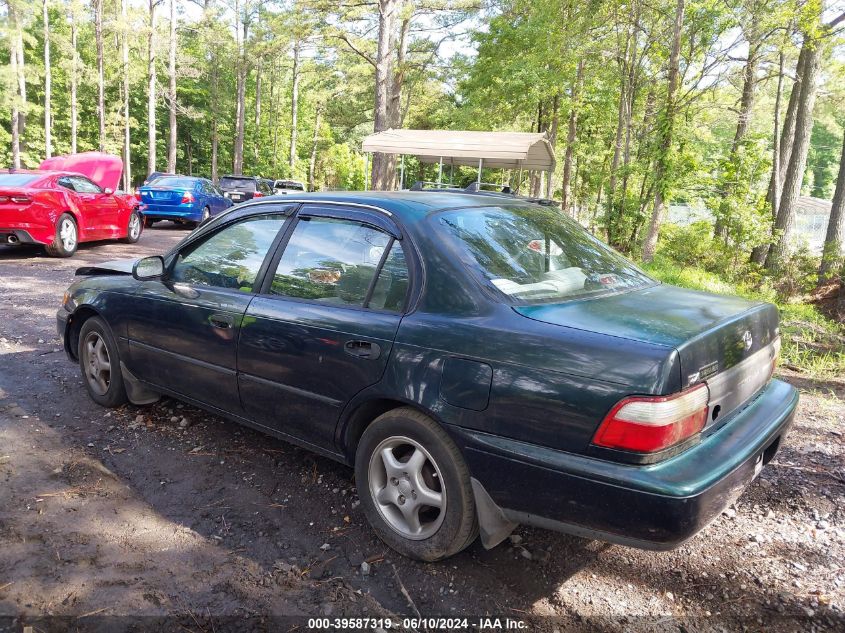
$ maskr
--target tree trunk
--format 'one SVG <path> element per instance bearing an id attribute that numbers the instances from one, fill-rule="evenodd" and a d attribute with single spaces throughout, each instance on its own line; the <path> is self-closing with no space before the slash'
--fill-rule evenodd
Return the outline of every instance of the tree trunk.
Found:
<path id="1" fill-rule="evenodd" d="M 98 145 L 100 153 L 105 151 L 105 91 L 104 60 L 103 31 L 103 0 L 94 0 L 95 16 L 95 31 L 97 62 L 98 84 L 98 103 L 97 107 L 99 127 Z"/>
<path id="2" fill-rule="evenodd" d="M 169 112 L 169 127 L 167 169 L 168 173 L 176 173 L 177 147 L 178 134 L 177 125 L 177 93 L 176 60 L 177 35 L 176 28 L 176 0 L 170 0 L 169 50 L 169 64 L 168 68 L 169 84 L 168 98 Z"/>
<path id="3" fill-rule="evenodd" d="M 19 140 L 22 152 L 26 152 L 25 132 L 28 100 L 27 100 L 23 32 L 23 26 L 18 15 L 16 22 L 16 35 L 17 43 L 16 47 L 17 61 L 17 74 L 19 97 L 20 97 L 18 126 L 19 130 Z"/>
<path id="4" fill-rule="evenodd" d="M 748 58 L 743 70 L 743 85 L 736 129 L 728 159 L 728 164 L 738 168 L 742 159 L 741 148 L 750 125 L 756 90 L 759 43 L 750 38 Z M 723 175 L 722 190 L 722 200 L 715 224 L 714 232 L 717 237 L 727 240 L 731 220 L 728 216 L 730 212 L 730 198 L 737 188 L 738 183 L 734 181 L 727 181 Z M 733 176 L 735 177 L 739 170 L 733 168 Z"/>
<path id="5" fill-rule="evenodd" d="M 44 119 L 45 141 L 45 154 L 46 158 L 51 158 L 53 149 L 52 146 L 52 107 L 51 98 L 52 80 L 50 50 L 50 34 L 49 23 L 48 0 L 43 0 L 42 4 L 43 16 L 44 60 Z"/>
<path id="6" fill-rule="evenodd" d="M 394 34 L 398 5 L 400 0 L 378 0 L 379 14 L 379 22 L 377 52 L 375 63 L 374 133 L 380 132 L 390 128 L 390 108 Z M 377 152 L 373 154 L 371 173 L 371 187 L 376 190 L 382 190 L 387 189 L 392 181 L 389 173 L 390 159 L 388 155 Z"/>
<path id="7" fill-rule="evenodd" d="M 576 79 L 571 92 L 570 110 L 568 120 L 568 127 L 563 169 L 562 184 L 562 210 L 568 214 L 571 203 L 571 178 L 575 143 L 577 136 L 577 126 L 581 92 L 583 87 L 584 73 L 584 60 L 580 59 L 577 64 Z"/>
<path id="8" fill-rule="evenodd" d="M 12 161 L 14 169 L 20 169 L 21 165 L 20 148 L 20 115 L 18 87 L 14 86 L 10 90 L 13 94 L 11 101 L 11 126 L 12 148 Z M 17 62 L 18 58 L 17 53 L 17 38 L 14 31 L 18 28 L 16 12 L 12 2 L 8 2 L 8 11 L 10 31 L 9 38 L 11 78 L 13 85 L 17 82 L 18 72 Z"/>
<path id="9" fill-rule="evenodd" d="M 147 45 L 148 53 L 148 102 L 147 107 L 148 129 L 148 163 L 147 174 L 157 171 L 156 158 L 157 135 L 156 126 L 156 106 L 157 102 L 156 89 L 156 50 L 155 43 L 156 21 L 156 6 L 160 0 L 149 0 L 149 29 Z"/>
<path id="10" fill-rule="evenodd" d="M 296 40 L 293 50 L 293 67 L 292 86 L 291 109 L 291 128 L 288 166 L 289 164 L 289 175 L 293 177 L 296 163 L 297 153 L 297 137 L 299 94 L 300 70 L 299 66 L 300 62 L 300 42 Z"/>
<path id="11" fill-rule="evenodd" d="M 556 92 L 553 99 L 552 114 L 552 119 L 549 131 L 549 142 L 551 146 L 553 156 L 555 150 L 559 127 L 559 109 L 560 95 Z M 553 197 L 554 175 L 551 169 L 547 174 L 545 197 L 550 200 Z"/>
<path id="12" fill-rule="evenodd" d="M 245 46 L 248 34 L 248 20 L 245 15 L 241 20 L 240 1 L 235 0 L 236 26 L 237 64 L 236 73 L 237 77 L 236 84 L 236 131 L 233 158 L 233 173 L 240 176 L 243 172 L 243 157 L 245 122 L 245 88 L 247 68 Z"/>
<path id="13" fill-rule="evenodd" d="M 619 61 L 620 73 L 620 87 L 617 112 L 617 124 L 614 138 L 613 155 L 610 166 L 607 195 L 605 204 L 607 208 L 607 225 L 608 241 L 615 244 L 617 217 L 615 206 L 616 200 L 616 189 L 619 165 L 622 152 L 622 139 L 625 126 L 628 97 L 628 57 L 630 49 L 631 34 L 629 29 L 626 36 L 624 52 L 622 57 Z"/>
<path id="14" fill-rule="evenodd" d="M 774 229 L 780 232 L 766 259 L 766 268 L 777 271 L 789 249 L 795 217 L 795 207 L 803 181 L 813 123 L 813 114 L 817 90 L 817 79 L 820 69 L 822 50 L 822 42 L 807 36 L 801 49 L 806 49 L 806 58 L 804 62 L 804 72 L 797 104 L 795 120 L 795 132 L 792 150 L 784 181 L 783 190 Z"/>
<path id="15" fill-rule="evenodd" d="M 825 281 L 837 273 L 837 268 L 842 266 L 843 246 L 845 239 L 845 134 L 844 136 L 839 168 L 830 216 L 828 223 L 819 273 L 819 282 Z"/>
<path id="16" fill-rule="evenodd" d="M 257 64 L 255 91 L 254 131 L 253 150 L 254 160 L 258 162 L 261 143 L 261 125 L 262 103 L 262 89 L 263 67 L 263 58 L 259 57 Z"/>
<path id="17" fill-rule="evenodd" d="M 77 44 L 78 36 L 77 17 L 72 6 L 70 9 L 72 58 L 71 63 L 70 82 L 71 80 L 70 93 L 71 123 L 71 154 L 77 153 L 78 127 L 78 104 L 77 99 L 78 77 L 78 55 Z"/>
<path id="18" fill-rule="evenodd" d="M 649 263 L 653 258 L 656 250 L 659 233 L 664 214 L 666 198 L 669 188 L 669 176 L 668 172 L 673 139 L 673 131 L 676 106 L 675 102 L 678 85 L 681 38 L 685 9 L 685 0 L 677 0 L 673 31 L 673 40 L 669 63 L 669 73 L 666 105 L 661 128 L 661 143 L 656 163 L 654 187 L 655 191 L 653 211 L 643 247 L 643 260 Z"/>
<path id="19" fill-rule="evenodd" d="M 130 31 L 128 21 L 128 0 L 121 0 L 122 38 L 122 50 L 124 113 L 124 122 L 123 157 L 124 166 L 123 173 L 123 189 L 128 193 L 131 189 L 131 148 L 130 107 L 129 56 L 129 35 Z"/>
<path id="20" fill-rule="evenodd" d="M 215 53 L 212 60 L 213 65 L 212 70 L 212 86 L 211 97 L 212 101 L 211 106 L 212 115 L 211 140 L 212 145 L 211 168 L 211 178 L 213 183 L 217 184 L 219 180 L 218 167 L 218 148 L 219 144 L 218 117 L 219 81 L 218 59 Z"/>
<path id="21" fill-rule="evenodd" d="M 315 191 L 315 170 L 317 153 L 319 136 L 319 131 L 321 123 L 322 113 L 322 107 L 318 104 L 316 111 L 310 158 L 309 162 L 308 181 L 308 191 Z"/>
<path id="22" fill-rule="evenodd" d="M 779 70 L 774 111 L 773 147 L 772 156 L 772 169 L 767 197 L 767 203 L 770 207 L 772 224 L 776 218 L 781 195 L 780 164 L 781 145 L 780 124 L 780 111 L 782 98 L 784 71 L 784 54 L 782 49 L 779 53 Z M 764 265 L 771 244 L 767 242 L 754 247 L 750 261 L 759 265 Z M 768 227 L 768 234 L 771 235 L 771 227 Z"/>

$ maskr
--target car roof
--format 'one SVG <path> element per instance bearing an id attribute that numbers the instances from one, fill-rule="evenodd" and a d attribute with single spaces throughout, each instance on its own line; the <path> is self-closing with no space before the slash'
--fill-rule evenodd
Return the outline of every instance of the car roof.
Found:
<path id="1" fill-rule="evenodd" d="M 510 206 L 522 206 L 530 204 L 520 199 L 504 195 L 499 198 L 498 196 L 471 194 L 451 191 L 398 191 L 390 192 L 372 191 L 362 192 L 322 192 L 266 196 L 252 204 L 259 205 L 275 201 L 289 203 L 295 201 L 335 203 L 350 203 L 377 207 L 407 219 L 420 218 L 439 211 L 459 208 L 488 207 L 506 204 Z"/>

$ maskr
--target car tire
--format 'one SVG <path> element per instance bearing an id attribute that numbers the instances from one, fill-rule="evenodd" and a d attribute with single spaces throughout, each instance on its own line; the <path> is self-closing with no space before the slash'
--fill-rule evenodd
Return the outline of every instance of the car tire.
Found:
<path id="1" fill-rule="evenodd" d="M 53 241 L 49 244 L 45 245 L 45 249 L 48 255 L 52 257 L 67 258 L 72 256 L 76 251 L 78 247 L 78 226 L 73 216 L 69 213 L 62 213 L 57 221 L 55 235 Z"/>
<path id="2" fill-rule="evenodd" d="M 77 355 L 84 384 L 92 400 L 102 406 L 110 408 L 119 407 L 128 401 L 120 365 L 119 353 L 115 339 L 108 325 L 99 317 L 92 317 L 84 322 L 80 331 Z"/>
<path id="3" fill-rule="evenodd" d="M 144 221 L 144 227 L 147 228 L 151 228 L 157 221 L 157 220 L 150 218 L 145 218 Z"/>
<path id="4" fill-rule="evenodd" d="M 138 210 L 133 210 L 130 215 L 127 224 L 127 236 L 121 240 L 125 243 L 133 244 L 138 242 L 142 233 L 144 222 L 142 222 L 141 217 L 137 211 Z"/>
<path id="5" fill-rule="evenodd" d="M 434 420 L 411 408 L 404 407 L 392 410 L 380 416 L 367 427 L 358 444 L 355 460 L 355 478 L 364 511 L 377 536 L 391 548 L 410 558 L 432 562 L 452 556 L 467 547 L 478 536 L 478 527 L 469 471 L 459 449 L 442 428 Z"/>
<path id="6" fill-rule="evenodd" d="M 211 217 L 211 213 L 210 208 L 206 206 L 203 210 L 200 220 L 194 224 L 195 227 L 199 227 L 204 223 Z"/>

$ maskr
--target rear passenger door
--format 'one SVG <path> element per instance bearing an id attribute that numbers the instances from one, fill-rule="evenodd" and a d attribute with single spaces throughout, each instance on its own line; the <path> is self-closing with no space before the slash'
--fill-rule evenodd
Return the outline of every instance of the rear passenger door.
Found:
<path id="1" fill-rule="evenodd" d="M 341 206 L 304 206 L 270 266 L 262 290 L 248 307 L 238 349 L 239 386 L 244 409 L 255 421 L 323 449 L 334 450 L 334 431 L 341 409 L 357 392 L 381 380 L 408 295 L 409 277 L 400 231 L 388 218 L 375 211 L 365 212 Z"/>

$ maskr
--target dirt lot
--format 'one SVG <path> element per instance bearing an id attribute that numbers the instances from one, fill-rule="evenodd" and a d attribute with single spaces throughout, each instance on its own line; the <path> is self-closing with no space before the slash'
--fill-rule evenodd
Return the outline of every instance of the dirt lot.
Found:
<path id="1" fill-rule="evenodd" d="M 243 629 L 262 628 L 268 615 L 485 614 L 518 618 L 539 629 L 626 630 L 845 630 L 845 463 L 844 458 L 845 382 L 816 382 L 794 374 L 784 376 L 803 391 L 800 411 L 792 432 L 776 459 L 732 508 L 683 548 L 667 553 L 644 552 L 522 527 L 504 544 L 488 552 L 477 543 L 451 561 L 423 565 L 397 557 L 374 538 L 360 510 L 350 469 L 171 400 L 108 412 L 88 400 L 76 368 L 62 353 L 55 331 L 55 310 L 78 265 L 163 252 L 187 233 L 167 224 L 147 231 L 135 246 L 112 243 L 84 246 L 72 260 L 50 260 L 37 251 L 0 247 L 0 617 L 0 629 L 46 615 L 68 616 L 76 628 L 108 615 L 179 616 L 182 628 L 208 631 L 203 617 L 238 616 Z"/>

